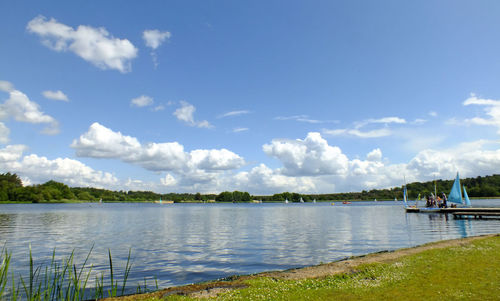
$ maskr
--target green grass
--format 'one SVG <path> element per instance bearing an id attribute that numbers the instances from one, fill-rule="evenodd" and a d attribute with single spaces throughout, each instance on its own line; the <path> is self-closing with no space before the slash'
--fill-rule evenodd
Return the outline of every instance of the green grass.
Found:
<path id="1" fill-rule="evenodd" d="M 247 281 L 248 288 L 229 291 L 218 295 L 215 300 L 500 300 L 500 236 L 474 241 L 462 246 L 428 250 L 414 255 L 405 256 L 390 263 L 378 263 L 360 266 L 353 273 L 326 277 L 318 279 L 284 280 L 265 277 L 257 277 Z M 183 296 L 171 296 L 164 300 L 199 300 Z M 143 300 L 159 300 L 151 298 Z"/>

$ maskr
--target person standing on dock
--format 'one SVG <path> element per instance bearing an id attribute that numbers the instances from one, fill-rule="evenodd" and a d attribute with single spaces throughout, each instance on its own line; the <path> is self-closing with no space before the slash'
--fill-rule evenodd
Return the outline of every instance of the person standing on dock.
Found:
<path id="1" fill-rule="evenodd" d="M 442 194 L 442 199 L 443 203 L 442 204 L 442 208 L 447 208 L 447 198 L 445 193 L 443 191 Z"/>

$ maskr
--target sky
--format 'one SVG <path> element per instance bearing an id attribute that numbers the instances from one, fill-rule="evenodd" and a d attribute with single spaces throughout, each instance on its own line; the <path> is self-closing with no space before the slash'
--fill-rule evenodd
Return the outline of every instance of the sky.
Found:
<path id="1" fill-rule="evenodd" d="M 367 190 L 400 186 L 407 182 L 454 178 L 458 171 L 463 178 L 499 174 L 500 165 L 500 1 L 309 1 L 15 1 L 0 1 L 0 172 L 18 173 L 26 186 L 53 180 L 75 187 L 96 187 L 114 190 L 147 190 L 159 193 L 180 192 L 216 193 L 237 190 L 258 194 L 272 194 L 286 191 L 304 193 L 330 193 Z"/>

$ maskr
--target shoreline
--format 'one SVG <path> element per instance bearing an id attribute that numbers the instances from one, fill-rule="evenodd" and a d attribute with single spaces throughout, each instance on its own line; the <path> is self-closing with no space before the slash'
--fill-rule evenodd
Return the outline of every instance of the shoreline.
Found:
<path id="1" fill-rule="evenodd" d="M 451 247 L 465 246 L 475 241 L 500 236 L 500 233 L 476 236 L 432 242 L 412 247 L 398 249 L 391 251 L 387 250 L 363 255 L 349 257 L 328 263 L 305 267 L 276 271 L 268 271 L 255 274 L 245 275 L 235 275 L 220 279 L 186 285 L 169 287 L 158 291 L 144 294 L 136 294 L 104 299 L 107 300 L 123 300 L 127 301 L 140 300 L 178 295 L 196 298 L 216 297 L 219 293 L 249 287 L 244 281 L 265 277 L 282 280 L 298 280 L 313 279 L 342 274 L 351 274 L 356 272 L 356 268 L 362 265 L 378 263 L 391 263 L 403 257 L 420 253 L 428 250 L 437 249 L 443 249 Z"/>

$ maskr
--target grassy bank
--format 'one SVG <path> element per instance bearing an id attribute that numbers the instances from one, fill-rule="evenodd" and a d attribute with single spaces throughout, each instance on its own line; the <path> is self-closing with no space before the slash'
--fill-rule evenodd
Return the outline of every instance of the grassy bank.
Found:
<path id="1" fill-rule="evenodd" d="M 439 242 L 413 248 L 358 257 L 343 261 L 301 269 L 279 272 L 262 273 L 257 275 L 237 277 L 230 281 L 219 281 L 169 289 L 151 294 L 125 297 L 126 300 L 197 300 L 201 297 L 219 300 L 426 300 L 500 300 L 500 235 L 492 236 Z"/>

